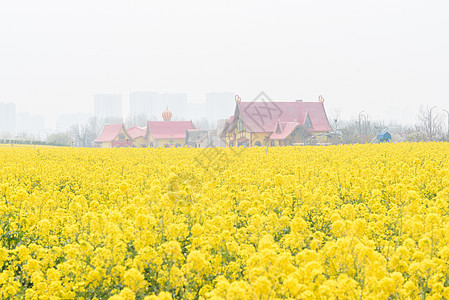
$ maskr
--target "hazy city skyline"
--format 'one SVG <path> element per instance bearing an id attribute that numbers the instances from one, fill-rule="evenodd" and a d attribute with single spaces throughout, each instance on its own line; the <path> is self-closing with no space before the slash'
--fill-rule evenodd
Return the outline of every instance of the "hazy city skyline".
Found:
<path id="1" fill-rule="evenodd" d="M 449 23 L 446 13 L 449 5 L 446 1 L 390 1 L 382 0 L 368 3 L 359 1 L 273 1 L 269 0 L 227 1 L 116 1 L 99 0 L 94 2 L 85 0 L 64 2 L 53 0 L 34 1 L 26 0 L 0 3 L 0 103 L 16 103 L 17 111 L 43 115 L 49 127 L 55 128 L 58 115 L 72 113 L 93 111 L 93 95 L 103 93 L 115 93 L 123 95 L 124 116 L 128 114 L 129 94 L 134 91 L 154 90 L 163 93 L 186 93 L 190 103 L 205 102 L 205 94 L 210 91 L 233 91 L 247 101 L 251 101 L 260 91 L 264 91 L 274 100 L 285 101 L 299 99 L 314 101 L 322 94 L 329 115 L 339 111 L 343 119 L 355 118 L 362 110 L 374 120 L 395 121 L 399 123 L 414 123 L 420 105 L 436 105 L 441 109 L 449 109 L 449 104 L 446 86 L 449 81 L 449 39 L 446 33 Z"/>
<path id="2" fill-rule="evenodd" d="M 172 111 L 174 120 L 191 120 L 202 124 L 205 118 L 214 128 L 218 119 L 226 119 L 233 115 L 235 107 L 235 94 L 231 92 L 210 92 L 205 95 L 205 102 L 197 103 L 191 103 L 187 101 L 187 93 L 160 93 L 152 91 L 129 93 L 129 102 L 123 101 L 123 94 L 109 94 L 105 93 L 93 95 L 91 111 L 65 113 L 56 116 L 56 124 L 49 125 L 45 120 L 44 116 L 17 111 L 16 104 L 12 102 L 6 103 L 0 102 L 0 135 L 21 136 L 25 135 L 37 137 L 46 137 L 43 133 L 60 132 L 67 132 L 74 125 L 86 125 L 91 117 L 95 117 L 99 120 L 106 120 L 106 122 L 121 120 L 126 123 L 133 123 L 133 117 L 143 117 L 147 120 L 160 120 L 162 112 L 167 108 Z"/>

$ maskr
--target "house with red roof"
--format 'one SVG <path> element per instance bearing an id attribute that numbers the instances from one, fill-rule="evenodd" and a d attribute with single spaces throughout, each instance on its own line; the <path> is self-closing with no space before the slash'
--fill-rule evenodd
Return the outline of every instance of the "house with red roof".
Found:
<path id="1" fill-rule="evenodd" d="M 191 121 L 171 121 L 172 116 L 172 112 L 167 109 L 162 113 L 163 121 L 147 121 L 146 133 L 145 137 L 148 143 L 148 147 L 177 147 L 184 146 L 186 138 L 186 133 L 188 129 L 196 129 Z"/>
<path id="2" fill-rule="evenodd" d="M 128 133 L 123 123 L 121 124 L 106 124 L 103 129 L 102 133 L 93 141 L 93 146 L 97 148 L 104 148 L 127 147 L 132 147 L 132 138 Z"/>
<path id="3" fill-rule="evenodd" d="M 127 129 L 127 131 L 130 136 L 132 140 L 132 146 L 135 147 L 148 147 L 148 142 L 146 138 L 146 134 L 147 128 L 145 127 L 134 126 L 132 127 Z"/>
<path id="4" fill-rule="evenodd" d="M 325 110 L 322 98 L 321 96 L 319 102 L 304 102 L 300 100 L 293 102 L 273 102 L 269 101 L 257 102 L 246 102 L 236 101 L 236 106 L 234 115 L 227 122 L 220 136 L 226 140 L 226 146 L 261 146 L 267 143 L 272 146 L 281 146 L 297 144 L 303 142 L 306 137 L 314 134 L 330 132 L 332 129 L 329 123 Z"/>

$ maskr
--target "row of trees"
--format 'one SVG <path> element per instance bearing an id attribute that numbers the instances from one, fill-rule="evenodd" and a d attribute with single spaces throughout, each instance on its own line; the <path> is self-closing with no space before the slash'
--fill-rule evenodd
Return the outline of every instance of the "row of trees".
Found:
<path id="1" fill-rule="evenodd" d="M 391 125 L 389 126 L 382 122 L 376 122 L 369 119 L 368 115 L 360 113 L 357 120 L 349 122 L 343 122 L 339 120 L 339 114 L 334 113 L 331 122 L 334 132 L 340 135 L 345 143 L 367 143 L 375 141 L 378 133 L 387 130 L 392 134 L 393 141 L 400 142 L 438 141 L 449 141 L 449 111 L 442 110 L 447 113 L 447 125 L 444 124 L 446 120 L 441 112 L 435 110 L 436 107 L 421 107 L 417 117 L 417 123 L 411 126 Z"/>

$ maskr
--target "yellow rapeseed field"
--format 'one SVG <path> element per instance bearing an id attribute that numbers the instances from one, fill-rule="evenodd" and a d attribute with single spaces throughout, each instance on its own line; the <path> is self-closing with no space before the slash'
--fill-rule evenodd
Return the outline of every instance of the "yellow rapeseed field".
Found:
<path id="1" fill-rule="evenodd" d="M 232 149 L 96 149 L 0 147 L 0 284 L 1 298 L 38 299 L 274 299 L 286 298 L 307 299 L 449 299 L 449 143 L 404 143 L 396 144 L 268 148 Z"/>

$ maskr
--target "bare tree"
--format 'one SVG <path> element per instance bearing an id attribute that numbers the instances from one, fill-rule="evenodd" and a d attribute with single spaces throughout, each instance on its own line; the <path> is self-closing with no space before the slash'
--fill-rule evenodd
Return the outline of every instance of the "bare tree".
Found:
<path id="1" fill-rule="evenodd" d="M 369 143 L 373 141 L 376 137 L 381 128 L 386 128 L 382 123 L 369 120 L 368 116 L 360 115 L 358 120 L 348 123 L 345 127 L 341 129 L 345 142 L 352 143 Z"/>
<path id="2" fill-rule="evenodd" d="M 88 126 L 88 134 L 87 132 L 89 143 L 89 147 L 95 139 L 97 137 L 98 137 L 103 129 L 104 125 L 104 121 L 102 121 L 95 117 L 90 117 L 87 124 Z"/>
<path id="3" fill-rule="evenodd" d="M 128 117 L 125 123 L 127 127 L 139 126 L 142 127 L 146 126 L 149 119 L 145 114 L 140 114 L 136 115 L 133 115 Z"/>
<path id="4" fill-rule="evenodd" d="M 330 124 L 333 129 L 334 133 L 335 132 L 340 128 L 342 124 L 341 123 L 341 116 L 340 118 L 341 113 L 340 109 L 333 109 L 331 112 L 331 117 L 329 121 Z"/>
<path id="5" fill-rule="evenodd" d="M 442 110 L 445 112 L 446 116 L 445 116 L 447 121 L 447 125 L 446 129 L 447 131 L 445 140 L 448 141 L 449 141 L 449 111 L 445 109 Z"/>
<path id="6" fill-rule="evenodd" d="M 87 125 L 83 125 L 75 124 L 69 129 L 68 134 L 70 138 L 71 138 L 73 142 L 75 147 L 88 147 L 88 127 Z"/>
<path id="7" fill-rule="evenodd" d="M 93 142 L 101 133 L 103 129 L 105 124 L 119 124 L 123 121 L 118 118 L 113 118 L 99 119 L 95 117 L 91 117 L 86 124 L 76 124 L 72 126 L 69 130 L 68 134 L 72 139 L 76 147 L 91 147 Z"/>
<path id="8" fill-rule="evenodd" d="M 430 107 L 432 108 L 426 107 L 427 108 L 421 107 L 419 112 L 417 116 L 418 120 L 418 123 L 416 127 L 417 131 L 418 131 L 424 134 L 425 140 L 430 141 L 439 139 L 442 135 L 443 124 L 441 114 L 434 110 L 436 106 Z"/>

